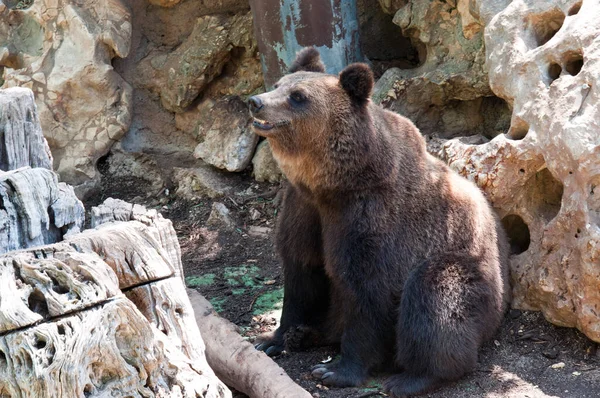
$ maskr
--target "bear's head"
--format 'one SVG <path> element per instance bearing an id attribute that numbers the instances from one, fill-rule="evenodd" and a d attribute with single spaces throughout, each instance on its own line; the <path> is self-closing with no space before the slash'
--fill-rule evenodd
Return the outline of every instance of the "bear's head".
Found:
<path id="1" fill-rule="evenodd" d="M 272 91 L 251 97 L 248 102 L 253 119 L 253 127 L 256 134 L 267 138 L 271 146 L 274 155 L 283 171 L 292 183 L 300 183 L 308 187 L 329 186 L 342 174 L 357 172 L 365 165 L 365 151 L 369 151 L 374 137 L 374 129 L 369 110 L 371 93 L 374 83 L 374 77 L 369 67 L 362 63 L 355 63 L 348 66 L 337 76 L 325 73 L 325 68 L 316 49 L 306 48 L 299 52 L 289 70 L 289 74 L 281 78 L 274 86 Z"/>

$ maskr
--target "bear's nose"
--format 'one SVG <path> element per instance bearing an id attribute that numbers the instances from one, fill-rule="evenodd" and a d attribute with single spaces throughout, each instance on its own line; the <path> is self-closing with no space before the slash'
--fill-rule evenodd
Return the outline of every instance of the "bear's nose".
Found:
<path id="1" fill-rule="evenodd" d="M 257 113 L 263 106 L 264 105 L 260 99 L 256 96 L 253 96 L 249 98 L 248 102 L 249 108 L 252 113 Z"/>

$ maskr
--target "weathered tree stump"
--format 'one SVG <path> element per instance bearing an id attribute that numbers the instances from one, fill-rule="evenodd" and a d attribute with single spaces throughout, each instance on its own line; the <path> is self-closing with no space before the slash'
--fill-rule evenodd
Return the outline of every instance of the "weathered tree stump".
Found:
<path id="1" fill-rule="evenodd" d="M 79 396 L 186 397 L 231 397 L 230 392 L 216 377 L 206 361 L 203 343 L 180 274 L 181 267 L 170 260 L 178 251 L 177 240 L 162 244 L 160 237 L 175 236 L 170 222 L 156 213 L 148 212 L 142 215 L 142 208 L 138 208 L 139 219 L 147 221 L 108 222 L 55 244 L 6 254 L 0 260 L 0 397 L 75 397 Z"/>
<path id="2" fill-rule="evenodd" d="M 0 254 L 13 250 L 57 242 L 65 236 L 79 232 L 84 220 L 84 206 L 76 197 L 72 187 L 58 181 L 58 177 L 52 170 L 52 158 L 46 141 L 42 133 L 32 92 L 28 89 L 20 88 L 12 88 L 0 91 Z"/>
<path id="3" fill-rule="evenodd" d="M 171 223 L 155 211 L 111 199 L 92 211 L 92 225 L 97 228 L 79 233 L 84 221 L 84 209 L 71 187 L 58 181 L 58 177 L 52 170 L 52 158 L 40 128 L 32 93 L 26 89 L 0 90 L 0 170 L 0 191 L 0 254 L 0 288 L 0 397 L 70 398 L 77 397 L 195 397 L 228 398 L 232 394 L 216 377 L 206 361 L 203 343 L 183 284 L 179 245 Z"/>

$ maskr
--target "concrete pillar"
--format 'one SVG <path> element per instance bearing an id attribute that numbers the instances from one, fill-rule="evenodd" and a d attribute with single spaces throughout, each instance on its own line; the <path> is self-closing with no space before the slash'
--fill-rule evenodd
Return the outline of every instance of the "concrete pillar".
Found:
<path id="1" fill-rule="evenodd" d="M 314 46 L 320 53 L 328 73 L 336 74 L 349 64 L 363 59 L 360 49 L 356 0 L 250 0 L 254 21 L 254 28 L 261 57 L 266 88 L 270 89 L 275 82 L 286 73 L 288 67 L 294 59 L 297 51 L 308 46 Z"/>

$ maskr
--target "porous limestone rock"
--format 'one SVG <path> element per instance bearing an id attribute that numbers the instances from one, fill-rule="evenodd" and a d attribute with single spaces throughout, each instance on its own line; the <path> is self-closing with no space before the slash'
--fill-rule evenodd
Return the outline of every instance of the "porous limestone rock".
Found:
<path id="1" fill-rule="evenodd" d="M 600 5 L 596 2 L 576 0 L 532 0 L 506 1 L 478 0 L 474 6 L 485 23 L 485 41 L 491 89 L 513 107 L 511 126 L 507 133 L 481 145 L 466 144 L 456 139 L 445 143 L 440 153 L 454 169 L 475 182 L 483 189 L 499 214 L 511 240 L 512 249 L 511 268 L 514 308 L 541 310 L 549 321 L 562 326 L 576 327 L 593 340 L 600 341 L 600 176 L 600 40 Z"/>
<path id="2" fill-rule="evenodd" d="M 198 135 L 202 141 L 195 149 L 194 156 L 213 166 L 233 172 L 243 171 L 251 162 L 259 137 L 251 130 L 251 118 L 246 104 L 238 97 L 230 97 L 217 102 L 210 110 L 209 117 L 203 120 Z"/>
<path id="3" fill-rule="evenodd" d="M 253 175 L 256 180 L 262 182 L 267 181 L 272 183 L 281 181 L 280 180 L 284 177 L 272 153 L 271 149 L 267 140 L 265 140 L 258 144 L 255 154 L 252 160 L 253 168 Z"/>
<path id="4" fill-rule="evenodd" d="M 404 35 L 410 38 L 419 54 L 420 64 L 412 69 L 389 68 L 375 85 L 373 100 L 411 119 L 423 133 L 447 138 L 464 135 L 485 134 L 490 138 L 505 131 L 510 121 L 510 110 L 504 101 L 494 96 L 488 84 L 482 23 L 472 11 L 469 0 L 448 1 L 442 0 L 423 1 L 417 0 L 400 1 L 380 0 L 384 10 L 394 15 L 393 22 L 402 28 Z"/>
<path id="5" fill-rule="evenodd" d="M 131 87 L 112 69 L 111 62 L 114 57 L 126 57 L 130 48 L 131 26 L 129 12 L 120 0 L 93 0 L 82 2 L 67 0 L 36 0 L 29 9 L 8 11 L 0 21 L 0 66 L 4 66 L 4 87 L 20 86 L 32 89 L 35 95 L 40 121 L 54 155 L 55 168 L 63 180 L 73 185 L 78 195 L 84 195 L 99 182 L 99 178 L 95 166 L 97 159 L 106 154 L 114 142 L 120 139 L 129 127 L 132 96 Z"/>

